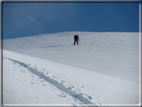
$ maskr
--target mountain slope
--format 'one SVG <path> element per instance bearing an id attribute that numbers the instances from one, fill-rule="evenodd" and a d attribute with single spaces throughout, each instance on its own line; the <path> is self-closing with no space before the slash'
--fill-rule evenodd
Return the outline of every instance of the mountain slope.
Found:
<path id="1" fill-rule="evenodd" d="M 139 88 L 138 84 L 109 76 L 94 72 L 90 72 L 90 71 L 57 63 L 28 56 L 4 50 L 4 54 L 3 52 L 4 58 L 3 79 L 4 85 L 3 89 L 4 93 L 4 104 L 70 104 L 74 105 L 79 104 L 88 104 L 101 105 L 108 104 L 106 105 L 115 104 L 138 104 L 139 100 L 138 93 L 139 95 Z"/>
<path id="2" fill-rule="evenodd" d="M 62 33 L 57 33 L 41 35 L 22 38 L 11 39 L 5 40 L 3 41 L 3 45 L 4 49 L 19 53 L 36 57 L 47 60 L 53 61 L 59 63 L 65 64 L 70 66 L 79 68 L 107 75 L 137 83 L 138 85 L 139 79 L 139 34 L 137 33 L 130 33 L 106 32 L 102 33 L 88 32 L 60 32 Z M 77 46 L 73 46 L 73 35 L 78 34 L 80 38 L 79 45 Z"/>

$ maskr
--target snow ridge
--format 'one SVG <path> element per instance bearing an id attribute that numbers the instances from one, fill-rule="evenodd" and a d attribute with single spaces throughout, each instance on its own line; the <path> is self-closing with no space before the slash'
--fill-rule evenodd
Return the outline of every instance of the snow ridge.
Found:
<path id="1" fill-rule="evenodd" d="M 8 58 L 6 58 L 14 62 L 19 64 L 27 69 L 41 78 L 42 78 L 56 87 L 60 90 L 68 94 L 77 99 L 85 104 L 95 104 L 93 103 L 86 98 L 83 97 L 83 93 L 81 93 L 77 94 L 75 91 L 71 91 L 70 88 L 67 88 L 55 80 L 50 78 L 50 77 L 45 76 L 45 75 L 37 70 L 32 68 L 33 67 L 30 67 L 26 64 L 22 62 Z"/>

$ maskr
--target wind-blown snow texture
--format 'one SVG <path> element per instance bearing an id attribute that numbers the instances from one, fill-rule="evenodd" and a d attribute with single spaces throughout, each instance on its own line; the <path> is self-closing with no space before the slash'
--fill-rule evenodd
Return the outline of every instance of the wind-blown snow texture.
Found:
<path id="1" fill-rule="evenodd" d="M 97 105 L 110 104 L 139 104 L 139 37 L 138 33 L 104 33 L 82 32 L 65 32 L 63 33 L 48 34 L 42 35 L 22 38 L 3 40 L 4 52 L 4 93 L 4 103 L 7 104 L 93 104 Z M 73 38 L 74 34 L 78 34 L 80 38 L 79 45 L 74 47 L 73 42 Z M 41 85 L 40 79 L 45 82 Z M 39 90 L 40 94 L 35 91 Z M 20 53 L 25 54 L 25 55 L 17 54 Z M 29 55 L 32 56 L 34 57 L 29 57 Z M 15 99 L 11 98 L 15 97 Z M 22 100 L 26 98 L 26 100 Z"/>

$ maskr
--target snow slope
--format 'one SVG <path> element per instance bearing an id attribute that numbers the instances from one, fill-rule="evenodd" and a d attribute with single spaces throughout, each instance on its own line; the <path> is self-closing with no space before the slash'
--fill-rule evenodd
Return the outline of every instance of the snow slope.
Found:
<path id="1" fill-rule="evenodd" d="M 97 105 L 112 104 L 138 104 L 139 102 L 138 92 L 139 88 L 138 84 L 128 81 L 116 78 L 98 73 L 94 72 L 90 72 L 90 71 L 57 63 L 28 56 L 4 50 L 4 58 L 3 63 L 4 61 L 3 78 L 4 76 L 3 82 L 4 86 L 3 88 L 4 100 L 4 104 L 74 104 L 72 105 L 79 104 L 93 104 Z"/>
<path id="2" fill-rule="evenodd" d="M 133 82 L 138 83 L 139 81 L 139 34 L 137 33 L 120 33 L 114 32 L 116 33 L 110 32 L 99 33 L 89 32 L 60 32 L 62 33 L 49 34 L 34 36 L 22 38 L 11 39 L 5 40 L 3 41 L 3 45 L 4 49 L 24 54 L 44 59 L 68 65 L 79 68 L 88 70 L 94 72 L 96 72 L 123 79 Z M 80 41 L 78 46 L 72 46 L 73 44 L 73 36 L 74 34 L 78 34 L 80 38 Z"/>
<path id="3" fill-rule="evenodd" d="M 91 103 L 99 105 L 112 104 L 138 104 L 140 99 L 139 98 L 139 33 L 116 33 L 110 32 L 99 33 L 91 32 L 60 32 L 62 33 L 47 34 L 28 37 L 3 40 L 4 56 L 4 89 L 5 93 L 4 95 L 4 99 L 5 104 L 70 104 L 91 104 Z M 79 45 L 74 47 L 73 42 L 73 35 L 78 34 L 80 38 Z M 16 95 L 17 100 L 13 99 L 9 97 L 10 93 L 14 96 Z M 28 96 L 28 100 L 22 100 Z M 46 91 L 48 88 L 48 92 Z M 36 91 L 40 91 L 40 93 Z M 15 77 L 17 78 L 10 78 Z M 18 89 L 19 91 L 15 90 Z"/>

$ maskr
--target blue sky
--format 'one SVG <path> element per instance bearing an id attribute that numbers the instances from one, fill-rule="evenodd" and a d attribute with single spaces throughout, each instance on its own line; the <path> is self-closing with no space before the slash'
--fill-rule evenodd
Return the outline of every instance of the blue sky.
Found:
<path id="1" fill-rule="evenodd" d="M 138 32 L 139 30 L 139 3 L 3 3 L 3 39 L 15 38 L 42 34 L 53 33 L 58 32 L 77 31 L 98 32 Z"/>

